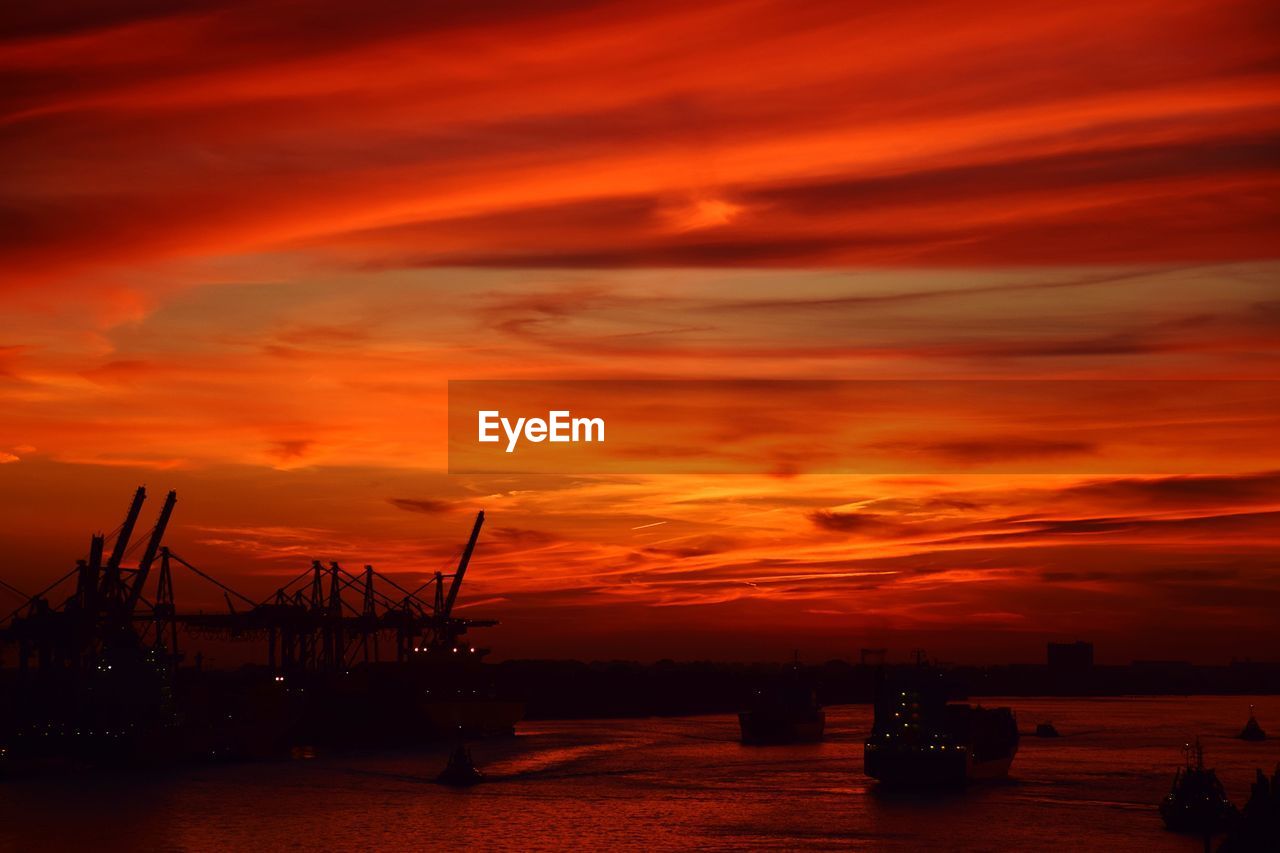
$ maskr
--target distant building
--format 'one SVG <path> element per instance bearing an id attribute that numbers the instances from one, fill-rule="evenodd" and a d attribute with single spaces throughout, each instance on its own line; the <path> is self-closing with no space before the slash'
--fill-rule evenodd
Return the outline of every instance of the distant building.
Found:
<path id="1" fill-rule="evenodd" d="M 1050 670 L 1061 672 L 1084 672 L 1092 669 L 1094 662 L 1094 647 L 1091 642 L 1077 641 L 1073 643 L 1060 643 L 1048 642 L 1047 647 L 1047 663 Z"/>

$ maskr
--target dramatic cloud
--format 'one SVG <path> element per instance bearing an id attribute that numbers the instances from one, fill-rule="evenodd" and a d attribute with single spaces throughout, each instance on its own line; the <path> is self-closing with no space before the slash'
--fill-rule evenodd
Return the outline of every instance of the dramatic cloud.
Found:
<path id="1" fill-rule="evenodd" d="M 394 506 L 405 511 L 429 514 L 436 514 L 452 512 L 457 508 L 447 501 L 428 499 L 415 499 L 393 498 L 388 501 Z"/>
<path id="2" fill-rule="evenodd" d="M 868 14 L 833 3 L 797 11 L 792 4 L 489 4 L 471 11 L 434 3 L 300 11 L 292 4 L 219 2 L 175 12 L 148 4 L 127 12 L 26 12 L 0 43 L 0 63 L 11 82 L 1 103 L 0 152 L 16 169 L 1 200 L 9 287 L 101 281 L 103 265 L 139 265 L 287 248 L 362 267 L 418 265 L 529 267 L 1025 264 L 1259 259 L 1272 256 L 1279 189 L 1275 19 L 1264 3 L 1086 4 L 1051 10 L 995 2 L 983 10 L 948 2 Z"/>
<path id="3" fill-rule="evenodd" d="M 994 460 L 1023 459 L 1042 459 L 1063 456 L 1077 456 L 1086 455 L 1098 448 L 1089 442 L 1039 439 L 1017 436 L 995 436 L 989 438 L 929 443 L 886 443 L 876 447 L 880 449 L 915 456 L 933 457 L 948 463 L 977 463 Z"/>
<path id="4" fill-rule="evenodd" d="M 1230 395 L 1211 379 L 1273 380 L 1279 368 L 1280 32 L 1273 6 L 1256 0 L 1029 5 L 1009 2 L 885 4 L 534 2 L 317 4 L 207 0 L 185 4 L 76 2 L 15 7 L 0 25 L 0 156 L 8 166 L 0 192 L 0 476 L 11 583 L 30 590 L 65 572 L 138 481 L 181 491 L 172 542 L 185 557 L 261 597 L 318 558 L 402 573 L 415 585 L 453 567 L 475 509 L 490 517 L 465 596 L 505 621 L 492 644 L 506 654 L 566 653 L 774 655 L 811 641 L 834 655 L 865 645 L 945 644 L 960 657 L 1036 656 L 1047 635 L 1096 635 L 1110 657 L 1247 654 L 1245 642 L 1277 644 L 1275 395 L 1263 383 Z M 729 410 L 723 397 L 635 402 L 647 441 L 620 451 L 630 463 L 672 446 L 663 421 L 676 405 L 693 407 L 691 462 L 723 461 L 734 476 L 446 476 L 448 379 L 890 379 L 876 415 L 892 414 L 892 428 L 867 434 L 868 418 L 829 423 L 832 401 L 811 387 L 760 394 L 752 411 Z M 950 422 L 909 383 L 916 380 L 1204 380 L 1203 390 L 1165 406 L 1139 390 L 1096 406 L 1048 393 L 1020 416 Z M 881 476 L 811 476 L 852 448 L 880 461 Z M 221 608 L 220 594 L 183 577 L 182 600 Z M 1153 451 L 1176 426 L 1181 441 L 1172 469 Z M 958 477 L 937 471 L 1004 464 L 1009 473 Z"/>

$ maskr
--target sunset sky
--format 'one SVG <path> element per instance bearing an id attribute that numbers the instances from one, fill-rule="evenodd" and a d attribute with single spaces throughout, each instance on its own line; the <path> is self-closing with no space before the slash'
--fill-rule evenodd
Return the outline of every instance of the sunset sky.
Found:
<path id="1" fill-rule="evenodd" d="M 1079 392 L 1036 403 L 1030 419 L 943 443 L 912 419 L 876 474 L 820 474 L 811 443 L 797 439 L 785 464 L 733 475 L 448 475 L 446 382 L 468 379 L 1276 380 L 1280 362 L 1280 11 L 1270 2 L 875 3 L 461 3 L 123 2 L 80 1 L 7 10 L 0 33 L 0 459 L 0 578 L 30 593 L 75 565 L 93 532 L 116 527 L 138 483 L 151 491 L 145 526 L 168 488 L 180 491 L 168 544 L 194 564 L 259 597 L 321 557 L 422 579 L 454 562 L 478 508 L 489 516 L 462 600 L 466 613 L 504 621 L 485 635 L 498 657 L 855 657 L 860 646 L 887 646 L 901 660 L 916 645 L 947 661 L 1039 660 L 1045 640 L 1095 639 L 1101 661 L 1177 657 L 1209 662 L 1280 654 L 1280 483 L 1275 395 L 1223 403 L 1209 391 L 1177 416 L 1187 443 L 1178 472 L 1156 464 L 1131 424 L 1094 419 L 1088 440 L 1062 431 L 1083 419 Z M 953 457 L 1015 460 L 1026 473 L 892 473 L 924 444 Z M 1088 457 L 1123 435 L 1124 473 L 1101 475 Z M 219 608 L 221 594 L 181 576 L 180 606 Z M 786 410 L 795 423 L 822 418 L 822 398 Z M 0 589 L 0 616 L 21 601 Z M 1060 464 L 1066 451 L 1082 459 L 1078 474 Z"/>

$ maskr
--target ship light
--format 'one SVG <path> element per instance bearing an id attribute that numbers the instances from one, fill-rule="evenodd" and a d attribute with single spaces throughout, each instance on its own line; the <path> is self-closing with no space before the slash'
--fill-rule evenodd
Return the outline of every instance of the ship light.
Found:
<path id="1" fill-rule="evenodd" d="M 452 650 L 452 652 L 456 653 L 458 651 L 457 647 L 453 647 Z"/>
<path id="2" fill-rule="evenodd" d="M 470 650 L 468 650 L 472 653 L 475 653 L 476 650 L 475 647 L 470 647 Z"/>

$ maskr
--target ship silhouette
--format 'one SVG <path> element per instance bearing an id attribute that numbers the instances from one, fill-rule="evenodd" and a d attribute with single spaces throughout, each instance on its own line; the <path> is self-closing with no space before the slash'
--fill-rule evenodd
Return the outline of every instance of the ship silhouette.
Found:
<path id="1" fill-rule="evenodd" d="M 454 787 L 469 787 L 484 781 L 484 775 L 476 767 L 469 750 L 464 744 L 459 744 L 450 755 L 446 766 L 436 778 L 437 783 Z"/>
<path id="2" fill-rule="evenodd" d="M 991 708 L 947 701 L 954 690 L 941 671 L 925 664 L 902 671 L 879 674 L 876 684 L 873 727 L 864 744 L 864 773 L 889 786 L 957 786 L 967 782 L 998 779 L 1007 777 L 1020 740 L 1015 714 L 1007 707 Z"/>
<path id="3" fill-rule="evenodd" d="M 1236 812 L 1214 770 L 1205 768 L 1201 743 L 1197 737 L 1195 742 L 1184 747 L 1185 764 L 1176 773 L 1169 793 L 1162 802 L 1159 810 L 1166 827 L 1172 831 L 1209 837 L 1225 829 Z"/>
<path id="4" fill-rule="evenodd" d="M 815 742 L 822 740 L 825 726 L 825 713 L 818 701 L 816 690 L 806 677 L 796 659 L 773 684 L 753 690 L 749 707 L 738 714 L 743 744 L 758 745 Z"/>
<path id="5" fill-rule="evenodd" d="M 1256 718 L 1254 708 L 1251 704 L 1249 711 L 1249 717 L 1246 724 L 1238 735 L 1239 739 L 1252 742 L 1260 742 L 1266 740 L 1266 733 L 1261 727 Z"/>
<path id="6" fill-rule="evenodd" d="M 1269 779 L 1261 770 L 1257 770 L 1248 801 L 1231 823 L 1226 840 L 1219 849 L 1219 853 L 1272 853 L 1280 849 L 1280 765 L 1277 765 Z"/>

